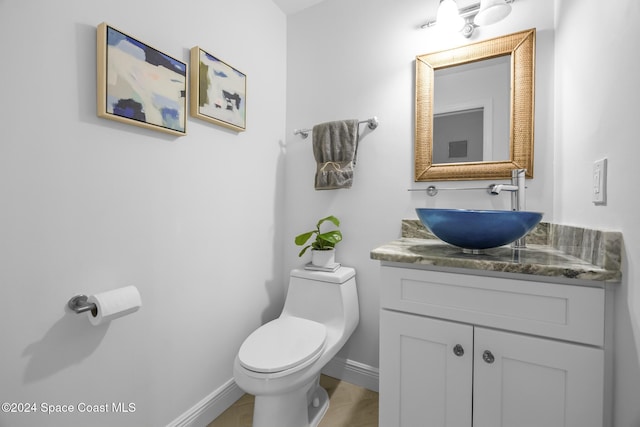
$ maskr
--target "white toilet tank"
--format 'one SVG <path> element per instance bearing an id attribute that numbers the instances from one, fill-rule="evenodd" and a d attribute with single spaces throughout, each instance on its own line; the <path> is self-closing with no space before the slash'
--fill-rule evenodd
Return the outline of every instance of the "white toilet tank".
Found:
<path id="1" fill-rule="evenodd" d="M 288 292 L 283 311 L 283 315 L 295 316 L 326 324 L 344 324 L 347 330 L 355 328 L 359 319 L 359 310 L 354 269 L 349 267 L 341 267 L 335 272 L 324 272 L 300 269 L 291 270 Z"/>

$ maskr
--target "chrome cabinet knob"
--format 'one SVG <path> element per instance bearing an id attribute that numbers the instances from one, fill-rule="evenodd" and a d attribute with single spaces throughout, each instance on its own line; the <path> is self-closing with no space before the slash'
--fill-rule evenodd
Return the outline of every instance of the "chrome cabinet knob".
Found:
<path id="1" fill-rule="evenodd" d="M 456 344 L 453 349 L 453 353 L 457 356 L 460 357 L 464 355 L 464 351 L 463 347 L 459 344 Z"/>
<path id="2" fill-rule="evenodd" d="M 489 350 L 485 350 L 482 355 L 483 359 L 486 363 L 491 364 L 495 361 L 495 357 L 494 356 Z"/>

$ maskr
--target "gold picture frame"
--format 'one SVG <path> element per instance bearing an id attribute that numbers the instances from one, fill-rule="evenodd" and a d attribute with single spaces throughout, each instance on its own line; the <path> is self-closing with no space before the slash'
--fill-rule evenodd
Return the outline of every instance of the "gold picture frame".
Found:
<path id="1" fill-rule="evenodd" d="M 199 47 L 195 46 L 190 50 L 191 84 L 191 96 L 190 113 L 193 117 L 240 132 L 246 130 L 246 90 L 247 78 L 245 74 Z"/>
<path id="2" fill-rule="evenodd" d="M 511 176 L 511 170 L 525 168 L 527 178 L 533 178 L 534 142 L 534 103 L 535 81 L 535 29 L 532 29 L 439 52 L 416 56 L 416 97 L 415 112 L 414 175 L 415 181 L 507 179 Z M 434 164 L 432 160 L 433 150 L 433 113 L 434 73 L 436 69 L 450 67 L 497 57 L 511 54 L 510 151 L 510 159 L 505 161 L 484 161 L 461 163 L 450 163 Z"/>
<path id="3" fill-rule="evenodd" d="M 97 113 L 99 117 L 180 136 L 186 135 L 187 80 L 187 64 L 174 58 L 148 45 L 105 23 L 101 23 L 97 28 Z"/>

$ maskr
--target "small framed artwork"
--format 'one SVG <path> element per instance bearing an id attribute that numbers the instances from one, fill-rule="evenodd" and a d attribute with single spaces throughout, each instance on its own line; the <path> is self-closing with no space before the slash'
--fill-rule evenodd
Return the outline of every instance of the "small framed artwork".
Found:
<path id="1" fill-rule="evenodd" d="M 180 136 L 186 135 L 187 79 L 187 64 L 165 54 L 103 22 L 97 28 L 97 116 Z"/>
<path id="2" fill-rule="evenodd" d="M 238 131 L 246 131 L 246 75 L 197 46 L 191 49 L 190 57 L 191 77 L 191 89 L 190 114 L 194 117 Z"/>

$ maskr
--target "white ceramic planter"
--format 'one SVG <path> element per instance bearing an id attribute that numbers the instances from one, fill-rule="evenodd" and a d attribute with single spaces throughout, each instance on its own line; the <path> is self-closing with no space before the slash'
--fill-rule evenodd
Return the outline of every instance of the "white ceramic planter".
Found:
<path id="1" fill-rule="evenodd" d="M 321 267 L 327 267 L 331 266 L 335 264 L 335 251 L 333 248 L 328 250 L 312 250 L 311 253 L 312 254 L 311 259 L 311 263 L 316 266 Z"/>

